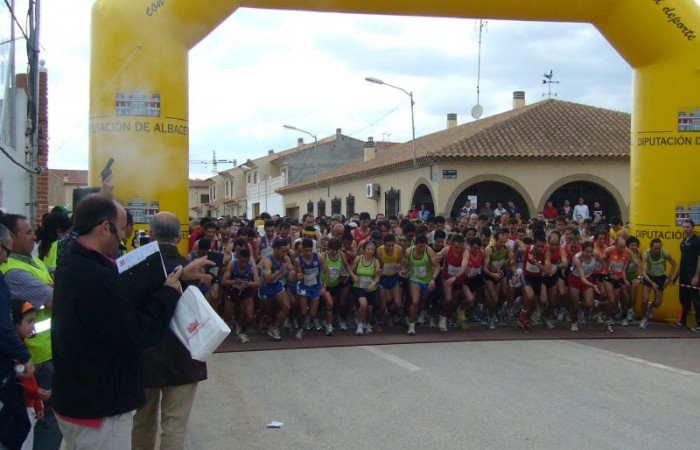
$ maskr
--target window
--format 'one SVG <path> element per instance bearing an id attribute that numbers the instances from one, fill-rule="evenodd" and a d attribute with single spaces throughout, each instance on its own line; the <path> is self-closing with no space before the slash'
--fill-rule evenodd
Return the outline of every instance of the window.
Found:
<path id="1" fill-rule="evenodd" d="M 350 193 L 346 199 L 346 216 L 349 217 L 353 216 L 355 213 L 355 197 L 351 194 Z"/>
<path id="2" fill-rule="evenodd" d="M 309 200 L 309 201 L 307 204 L 307 213 L 312 214 L 314 213 L 314 205 L 313 201 Z"/>
<path id="3" fill-rule="evenodd" d="M 216 199 L 216 185 L 214 184 L 213 183 L 210 187 L 210 197 L 212 201 L 215 201 Z"/>
<path id="4" fill-rule="evenodd" d="M 318 210 L 317 215 L 318 217 L 322 217 L 326 215 L 326 204 L 325 200 L 321 199 L 320 199 L 318 203 Z"/>
<path id="5" fill-rule="evenodd" d="M 337 214 L 341 214 L 341 210 L 342 202 L 340 198 L 336 197 L 335 198 L 331 200 L 331 214 L 333 215 Z"/>
<path id="6" fill-rule="evenodd" d="M 393 216 L 397 216 L 400 211 L 400 190 L 396 190 L 392 187 L 390 190 L 385 192 L 385 216 L 388 217 Z"/>
<path id="7" fill-rule="evenodd" d="M 209 203 L 209 198 L 210 198 L 209 194 L 201 194 L 200 197 L 200 204 L 204 204 Z"/>

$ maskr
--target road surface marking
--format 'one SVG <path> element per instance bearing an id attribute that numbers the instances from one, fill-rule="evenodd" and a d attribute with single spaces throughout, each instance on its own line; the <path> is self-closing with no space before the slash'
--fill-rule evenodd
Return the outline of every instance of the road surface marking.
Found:
<path id="1" fill-rule="evenodd" d="M 607 350 L 605 350 L 584 344 L 568 341 L 560 341 L 563 342 L 567 342 L 568 344 L 586 348 L 596 352 L 619 358 L 629 361 L 660 369 L 687 376 L 698 376 L 698 373 L 677 368 L 639 358 L 633 357 Z"/>
<path id="2" fill-rule="evenodd" d="M 416 372 L 422 369 L 421 368 L 398 357 L 391 354 L 378 349 L 372 346 L 361 346 L 360 348 L 365 350 L 391 362 L 411 372 Z"/>

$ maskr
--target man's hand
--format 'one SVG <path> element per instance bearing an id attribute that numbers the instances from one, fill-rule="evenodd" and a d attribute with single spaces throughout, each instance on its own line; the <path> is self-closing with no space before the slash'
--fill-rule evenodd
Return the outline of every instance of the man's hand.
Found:
<path id="1" fill-rule="evenodd" d="M 201 279 L 203 274 L 200 269 L 207 267 L 216 265 L 216 263 L 207 259 L 207 256 L 202 256 L 202 257 L 195 259 L 185 266 L 180 277 L 182 280 L 186 280 Z"/>
<path id="2" fill-rule="evenodd" d="M 176 270 L 171 273 L 166 279 L 164 285 L 172 288 L 177 290 L 179 292 L 183 292 L 179 281 L 181 276 L 183 272 L 183 269 L 180 265 Z"/>

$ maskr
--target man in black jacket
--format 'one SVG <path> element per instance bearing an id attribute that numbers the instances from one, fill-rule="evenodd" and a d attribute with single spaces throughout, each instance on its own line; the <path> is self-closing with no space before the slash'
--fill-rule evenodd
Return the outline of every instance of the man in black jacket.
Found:
<path id="1" fill-rule="evenodd" d="M 207 379 L 207 370 L 206 363 L 192 359 L 187 348 L 179 340 L 169 328 L 163 338 L 156 345 L 145 350 L 144 355 L 146 404 L 135 413 L 132 434 L 132 450 L 154 450 L 159 419 L 158 414 L 160 407 L 160 423 L 162 431 L 160 445 L 160 449 L 178 450 L 183 448 L 186 434 L 186 427 L 199 382 Z M 185 266 L 189 261 L 179 253 L 177 246 L 181 239 L 180 222 L 174 214 L 167 212 L 161 212 L 154 216 L 150 223 L 150 239 L 158 242 L 167 272 L 179 265 Z"/>
<path id="2" fill-rule="evenodd" d="M 54 408 L 68 448 L 109 448 L 129 448 L 131 444 L 132 412 L 144 405 L 143 349 L 160 341 L 168 327 L 180 295 L 179 277 L 183 272 L 182 268 L 168 276 L 163 286 L 147 298 L 127 298 L 122 291 L 114 258 L 119 253 L 120 243 L 125 237 L 127 218 L 124 208 L 112 200 L 98 193 L 81 199 L 74 212 L 74 228 L 80 235 L 71 247 L 56 271 L 52 325 L 52 340 L 55 371 L 53 389 Z"/>

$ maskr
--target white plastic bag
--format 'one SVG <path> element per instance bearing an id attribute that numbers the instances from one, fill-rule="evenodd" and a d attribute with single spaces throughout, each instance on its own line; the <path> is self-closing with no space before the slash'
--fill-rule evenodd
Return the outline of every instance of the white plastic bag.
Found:
<path id="1" fill-rule="evenodd" d="M 178 302 L 174 315 L 170 324 L 171 329 L 189 351 L 193 359 L 205 362 L 230 333 L 230 329 L 209 304 L 199 289 L 194 286 L 189 286 L 182 295 Z"/>

